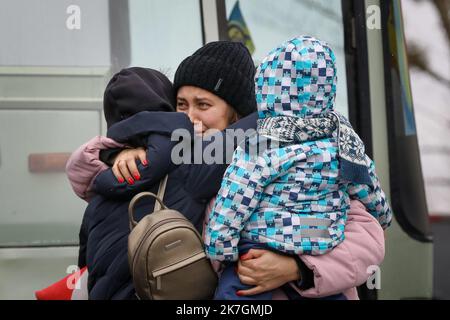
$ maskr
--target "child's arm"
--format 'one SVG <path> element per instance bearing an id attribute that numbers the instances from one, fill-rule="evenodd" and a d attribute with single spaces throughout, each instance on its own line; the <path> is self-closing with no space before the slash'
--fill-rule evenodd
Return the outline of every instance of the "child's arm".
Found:
<path id="1" fill-rule="evenodd" d="M 82 199 L 89 201 L 94 194 L 92 187 L 95 177 L 101 172 L 109 168 L 107 165 L 99 160 L 99 152 L 104 149 L 117 148 L 124 148 L 124 145 L 113 140 L 102 136 L 96 136 L 73 152 L 66 165 L 66 173 L 70 183 L 75 193 Z"/>
<path id="2" fill-rule="evenodd" d="M 384 230 L 390 225 L 392 218 L 392 212 L 390 208 L 389 204 L 383 191 L 381 188 L 380 182 L 377 175 L 376 175 L 374 162 L 366 155 L 366 162 L 370 163 L 369 170 L 369 174 L 372 181 L 372 186 L 361 184 L 349 184 L 348 191 L 351 199 L 358 200 L 363 203 L 371 215 L 378 219 Z"/>
<path id="3" fill-rule="evenodd" d="M 238 258 L 238 250 L 237 246 L 239 241 L 240 235 L 245 223 L 249 218 L 258 205 L 264 188 L 270 181 L 272 176 L 270 165 L 267 158 L 262 156 L 252 157 L 239 146 L 234 153 L 232 162 L 226 171 L 205 231 L 205 244 L 207 256 L 212 260 L 225 261 L 236 261 Z"/>

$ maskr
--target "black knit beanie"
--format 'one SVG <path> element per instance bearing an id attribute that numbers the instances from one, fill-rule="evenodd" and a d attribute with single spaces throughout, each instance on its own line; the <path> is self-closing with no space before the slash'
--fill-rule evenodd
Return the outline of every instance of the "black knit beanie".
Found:
<path id="1" fill-rule="evenodd" d="M 136 67 L 122 69 L 119 73 L 115 74 L 106 87 L 104 94 L 104 113 L 108 128 L 114 124 L 135 114 L 142 111 L 175 111 L 175 97 L 172 84 L 168 78 L 158 71 L 151 69 Z"/>
<path id="2" fill-rule="evenodd" d="M 256 70 L 250 53 L 246 47 L 241 43 L 228 41 L 215 41 L 207 44 L 188 57 L 181 63 L 176 72 L 174 80 L 174 89 L 176 93 L 181 86 L 192 86 L 199 87 L 212 93 L 220 97 L 236 110 L 239 115 L 244 116 L 248 115 L 256 111 L 255 87 L 254 78 Z"/>

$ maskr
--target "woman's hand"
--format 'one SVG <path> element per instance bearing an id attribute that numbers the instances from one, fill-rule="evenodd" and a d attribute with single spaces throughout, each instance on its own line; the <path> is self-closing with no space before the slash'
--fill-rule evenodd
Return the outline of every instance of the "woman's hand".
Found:
<path id="1" fill-rule="evenodd" d="M 243 284 L 251 285 L 255 286 L 248 290 L 239 291 L 239 295 L 244 296 L 253 295 L 269 291 L 278 288 L 291 281 L 299 280 L 299 271 L 297 263 L 294 258 L 287 256 L 278 254 L 267 250 L 251 249 L 248 253 L 242 256 L 238 262 L 237 273 L 240 279 Z"/>
<path id="2" fill-rule="evenodd" d="M 137 148 L 135 149 L 126 149 L 120 152 L 114 160 L 114 164 L 112 168 L 113 173 L 120 183 L 127 181 L 130 185 L 134 184 L 134 180 L 140 180 L 140 175 L 136 164 L 136 160 L 140 160 L 143 165 L 145 166 L 149 165 L 146 159 L 146 152 L 144 148 Z"/>

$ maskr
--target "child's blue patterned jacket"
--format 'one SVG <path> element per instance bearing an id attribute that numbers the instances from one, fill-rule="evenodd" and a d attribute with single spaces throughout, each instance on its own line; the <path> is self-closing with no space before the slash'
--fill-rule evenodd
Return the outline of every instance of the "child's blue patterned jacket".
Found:
<path id="1" fill-rule="evenodd" d="M 276 250 L 290 254 L 324 254 L 343 241 L 345 225 L 351 199 L 360 200 L 371 214 L 377 218 L 384 229 L 390 225 L 392 214 L 376 174 L 373 161 L 365 155 L 364 146 L 345 118 L 334 112 L 334 104 L 337 80 L 334 53 L 327 44 L 311 37 L 303 36 L 287 41 L 270 53 L 262 62 L 256 74 L 256 94 L 259 114 L 258 133 L 236 149 L 231 165 L 227 169 L 206 229 L 205 242 L 207 255 L 213 260 L 234 261 L 238 260 L 238 244 L 241 237 L 266 245 Z M 251 152 L 254 145 L 260 146 L 259 153 Z"/>

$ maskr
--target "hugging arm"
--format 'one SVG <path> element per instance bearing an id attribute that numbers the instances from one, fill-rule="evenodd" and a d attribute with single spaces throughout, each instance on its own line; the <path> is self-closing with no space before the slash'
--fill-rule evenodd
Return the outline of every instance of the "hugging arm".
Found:
<path id="1" fill-rule="evenodd" d="M 384 232 L 377 220 L 371 215 L 359 201 L 352 201 L 345 230 L 345 240 L 338 246 L 326 254 L 317 256 L 307 255 L 301 255 L 297 257 L 289 257 L 265 250 L 250 250 L 246 256 L 241 258 L 238 264 L 238 275 L 243 283 L 254 287 L 241 293 L 245 295 L 256 294 L 278 288 L 288 283 L 304 297 L 311 298 L 325 297 L 341 293 L 349 294 L 348 299 L 358 299 L 355 287 L 364 283 L 370 275 L 368 271 L 370 267 L 378 266 L 382 263 L 385 251 Z"/>
<path id="2" fill-rule="evenodd" d="M 255 113 L 240 120 L 225 130 L 217 133 L 205 141 L 201 141 L 201 150 L 202 156 L 215 143 L 220 143 L 215 146 L 223 147 L 221 157 L 216 163 L 206 164 L 195 164 L 195 145 L 188 164 L 180 164 L 179 160 L 175 161 L 173 150 L 179 144 L 179 139 L 172 140 L 169 136 L 172 132 L 165 132 L 168 136 L 163 139 L 163 130 L 170 127 L 169 123 L 160 122 L 156 127 L 152 127 L 153 132 L 149 136 L 147 154 L 148 166 L 137 165 L 141 178 L 131 185 L 126 183 L 120 183 L 115 180 L 113 172 L 108 171 L 98 176 L 95 183 L 95 188 L 99 193 L 107 196 L 128 198 L 136 193 L 144 190 L 153 185 L 179 165 L 189 165 L 189 170 L 186 185 L 193 197 L 207 201 L 215 196 L 220 187 L 224 173 L 228 165 L 226 160 L 244 139 L 244 135 L 236 136 L 236 130 L 245 131 L 256 127 L 257 114 Z M 127 139 L 127 137 L 145 134 L 149 133 L 148 125 L 137 126 L 133 124 L 137 115 L 129 120 L 123 121 L 120 125 L 111 127 L 108 133 L 111 138 L 118 138 Z M 172 113 L 172 119 L 178 123 L 177 127 L 182 129 L 188 134 L 186 142 L 191 143 L 193 136 L 193 127 L 186 115 L 179 113 Z M 146 119 L 150 114 L 142 113 L 138 115 L 143 119 L 137 123 L 150 123 Z M 151 114 L 152 118 L 155 121 L 155 114 Z M 163 121 L 167 121 L 167 115 Z"/>
<path id="3" fill-rule="evenodd" d="M 109 167 L 106 164 L 99 160 L 99 153 L 103 150 L 115 148 L 125 148 L 125 145 L 108 138 L 101 136 L 96 136 L 73 152 L 66 165 L 66 173 L 70 183 L 75 193 L 81 198 L 87 201 L 89 201 L 95 193 L 92 188 L 95 177 Z"/>
<path id="4" fill-rule="evenodd" d="M 220 187 L 223 175 L 229 163 L 228 159 L 241 141 L 243 137 L 236 137 L 233 130 L 239 130 L 243 131 L 256 128 L 257 112 L 238 121 L 229 127 L 227 131 L 218 132 L 208 140 L 202 142 L 202 154 L 215 142 L 216 137 L 223 147 L 222 158 L 217 163 L 205 164 L 190 164 L 189 174 L 186 185 L 195 198 L 207 201 L 215 196 Z M 186 115 L 179 113 L 160 113 L 155 112 L 150 114 L 142 113 L 113 126 L 108 130 L 108 141 L 126 141 L 129 137 L 156 134 L 170 135 L 168 128 L 173 127 L 174 123 L 180 128 L 188 128 L 188 132 L 193 136 L 193 127 Z M 133 190 L 141 190 L 142 187 L 154 184 L 169 171 L 164 172 L 165 165 L 157 168 L 158 159 L 167 159 L 167 153 L 163 156 L 150 150 L 147 154 L 148 168 L 139 163 L 137 167 L 141 176 L 146 176 L 145 181 L 137 181 L 132 185 L 123 186 L 120 192 L 125 196 Z M 80 181 L 73 175 L 68 174 L 69 180 L 74 181 L 79 189 L 85 190 L 91 186 L 96 176 L 102 171 L 108 169 L 107 165 L 100 161 L 98 151 L 96 155 L 88 154 L 84 149 L 80 153 L 72 155 L 72 163 L 85 167 L 85 174 L 88 178 Z M 119 152 L 125 148 L 124 144 L 117 143 L 110 147 L 111 151 L 101 151 L 102 160 L 109 161 Z M 111 171 L 96 184 L 104 193 L 107 185 L 112 185 L 112 179 L 114 175 Z M 96 167 L 92 165 L 91 160 L 87 161 L 86 157 L 95 158 Z M 138 120 L 139 126 L 130 122 Z M 173 148 L 173 143 L 165 149 Z M 151 116 L 153 121 L 146 121 Z M 153 169 L 159 172 L 152 173 Z M 175 165 L 172 161 L 171 165 Z"/>
<path id="5" fill-rule="evenodd" d="M 94 195 L 93 187 L 95 179 L 101 172 L 107 170 L 112 163 L 106 164 L 100 160 L 109 161 L 119 152 L 130 148 L 126 146 L 127 141 L 136 137 L 143 139 L 151 136 L 155 133 L 155 137 L 145 141 L 151 145 L 147 153 L 148 162 L 154 161 L 152 165 L 152 172 L 141 164 L 139 167 L 140 171 L 145 171 L 146 180 L 122 189 L 126 193 L 134 188 L 140 189 L 143 183 L 150 185 L 159 181 L 172 167 L 168 167 L 164 159 L 168 159 L 165 151 L 170 150 L 173 144 L 170 140 L 170 135 L 174 128 L 189 128 L 193 133 L 193 128 L 187 116 L 181 113 L 153 112 L 142 112 L 130 118 L 122 121 L 110 127 L 108 131 L 108 137 L 96 137 L 76 150 L 69 159 L 66 168 L 67 175 L 72 186 L 76 194 L 84 199 L 88 199 Z M 112 186 L 112 181 L 105 178 L 111 177 L 112 171 L 107 176 L 103 177 L 98 186 L 105 191 L 108 180 Z M 161 136 L 169 136 L 168 140 L 160 141 Z M 162 162 L 164 163 L 158 169 L 154 170 L 153 169 Z M 163 151 L 163 153 L 158 153 L 158 151 Z M 162 145 L 158 145 L 159 141 Z"/>
<path id="6" fill-rule="evenodd" d="M 110 168 L 99 174 L 95 180 L 94 185 L 94 190 L 98 193 L 109 198 L 117 198 L 126 199 L 130 198 L 139 192 L 147 190 L 153 185 L 157 183 L 166 175 L 177 167 L 171 163 L 171 151 L 176 142 L 171 140 L 168 136 L 157 134 L 149 134 L 147 142 L 146 158 L 150 159 L 146 167 L 142 163 L 136 164 L 140 173 L 140 179 L 131 184 L 125 182 L 119 183 L 113 173 L 113 170 Z"/>
<path id="7" fill-rule="evenodd" d="M 374 266 L 378 266 L 383 262 L 385 251 L 385 244 L 384 233 L 379 223 L 366 209 L 359 201 L 352 201 L 345 230 L 345 239 L 341 244 L 325 255 L 315 256 L 303 255 L 299 257 L 307 268 L 312 271 L 313 278 L 303 283 L 291 283 L 304 297 L 323 297 L 341 293 L 346 290 L 361 285 L 366 282 L 370 275 L 369 268 Z"/>

